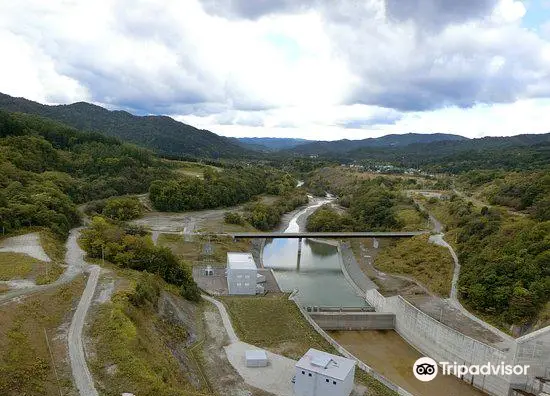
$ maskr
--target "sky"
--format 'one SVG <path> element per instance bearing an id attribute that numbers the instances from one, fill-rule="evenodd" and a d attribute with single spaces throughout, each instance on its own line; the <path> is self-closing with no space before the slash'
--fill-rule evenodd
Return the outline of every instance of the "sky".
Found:
<path id="1" fill-rule="evenodd" d="M 0 92 L 49 104 L 63 104 L 84 101 L 137 114 L 165 114 L 183 122 L 227 136 L 292 137 L 321 140 L 360 139 L 394 133 L 454 133 L 469 137 L 494 136 L 550 132 L 550 0 L 111 0 L 0 0 Z"/>

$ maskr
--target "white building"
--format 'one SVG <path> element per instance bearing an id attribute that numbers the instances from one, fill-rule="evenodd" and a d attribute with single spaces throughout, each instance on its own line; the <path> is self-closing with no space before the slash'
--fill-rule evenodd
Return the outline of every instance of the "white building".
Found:
<path id="1" fill-rule="evenodd" d="M 257 291 L 257 268 L 251 253 L 241 253 L 227 252 L 227 279 L 229 294 L 232 295 L 255 295 Z"/>
<path id="2" fill-rule="evenodd" d="M 296 373 L 294 387 L 295 394 L 298 396 L 349 396 L 353 389 L 354 385 L 355 361 L 342 357 L 334 355 L 314 349 L 310 349 L 296 364 Z"/>

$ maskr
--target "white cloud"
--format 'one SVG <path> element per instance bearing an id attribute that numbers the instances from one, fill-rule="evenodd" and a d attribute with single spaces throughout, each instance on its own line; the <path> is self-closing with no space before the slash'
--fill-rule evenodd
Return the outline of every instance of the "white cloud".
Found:
<path id="1" fill-rule="evenodd" d="M 463 0 L 450 6 L 446 0 L 411 0 L 409 7 L 396 0 L 379 0 L 324 2 L 310 0 L 259 2 L 252 7 L 243 0 L 215 0 L 219 8 L 212 9 L 213 0 L 168 0 L 161 3 L 153 0 L 98 0 L 90 3 L 83 0 L 22 0 L 0 3 L 0 41 L 5 62 L 0 62 L 0 91 L 48 103 L 63 103 L 85 100 L 138 112 L 171 114 L 193 125 L 232 135 L 302 136 L 316 139 L 361 138 L 389 133 L 422 132 L 452 132 L 470 136 L 544 132 L 546 98 L 550 97 L 550 45 L 547 39 L 520 26 L 527 9 L 518 0 Z"/>

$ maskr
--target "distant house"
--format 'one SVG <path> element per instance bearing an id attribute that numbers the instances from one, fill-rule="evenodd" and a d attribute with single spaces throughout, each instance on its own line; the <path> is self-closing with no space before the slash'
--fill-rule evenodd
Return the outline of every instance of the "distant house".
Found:
<path id="1" fill-rule="evenodd" d="M 342 357 L 323 352 L 312 348 L 300 359 L 296 365 L 296 373 L 294 385 L 294 391 L 297 396 L 349 396 L 353 390 L 354 384 L 355 361 Z"/>
<path id="2" fill-rule="evenodd" d="M 232 295 L 255 295 L 257 291 L 257 268 L 251 253 L 241 253 L 227 252 L 227 279 L 229 294 Z"/>

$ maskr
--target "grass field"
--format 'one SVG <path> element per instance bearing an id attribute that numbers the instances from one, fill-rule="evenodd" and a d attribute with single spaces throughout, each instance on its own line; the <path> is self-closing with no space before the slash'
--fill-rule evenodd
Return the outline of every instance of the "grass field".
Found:
<path id="1" fill-rule="evenodd" d="M 243 341 L 293 359 L 298 360 L 310 348 L 314 348 L 335 354 L 339 354 L 303 317 L 293 301 L 288 300 L 288 295 L 284 294 L 268 295 L 264 297 L 223 297 L 222 299 L 228 310 L 233 325 L 239 337 Z M 396 394 L 366 373 L 357 369 L 355 380 L 369 388 L 368 396 L 388 396 Z"/>
<path id="2" fill-rule="evenodd" d="M 38 284 L 44 284 L 49 283 L 57 279 L 63 271 L 63 268 L 57 262 L 48 262 L 41 261 L 22 253 L 2 252 L 0 254 L 0 281 L 7 281 L 15 279 L 32 279 Z"/>
<path id="3" fill-rule="evenodd" d="M 185 241 L 183 237 L 179 235 L 167 234 L 161 234 L 158 239 L 157 243 L 161 246 L 169 247 L 174 253 L 184 260 L 192 264 L 199 262 L 207 258 L 204 254 L 204 249 L 207 242 L 208 244 L 208 238 L 195 236 L 193 241 Z M 249 252 L 251 248 L 250 240 L 238 240 L 234 242 L 231 238 L 225 237 L 211 237 L 210 242 L 213 248 L 213 253 L 211 258 L 214 262 L 221 263 L 225 265 L 227 252 Z"/>
<path id="4" fill-rule="evenodd" d="M 176 172 L 180 173 L 184 175 L 198 177 L 202 179 L 204 174 L 204 170 L 209 168 L 217 171 L 221 171 L 221 169 L 214 166 L 202 164 L 194 162 L 183 161 L 171 160 L 164 160 L 169 164 L 176 170 Z"/>
<path id="5" fill-rule="evenodd" d="M 311 327 L 304 319 L 293 301 L 288 300 L 288 294 L 268 295 L 264 297 L 225 297 L 221 299 L 227 307 L 235 329 L 242 341 L 261 347 L 294 359 L 298 359 L 311 347 L 334 353 L 332 346 Z"/>
<path id="6" fill-rule="evenodd" d="M 78 277 L 71 283 L 41 294 L 29 297 L 22 302 L 3 305 L 0 310 L 0 394 L 4 396 L 38 395 L 74 394 L 71 370 L 67 357 L 66 339 L 63 335 L 67 328 L 72 316 L 71 311 L 78 301 L 84 286 L 84 277 Z M 46 339 L 45 332 L 47 334 L 57 373 L 60 377 L 57 383 L 51 356 Z"/>
<path id="7" fill-rule="evenodd" d="M 39 270 L 44 268 L 46 263 L 21 253 L 1 252 L 0 255 L 0 280 L 5 281 L 16 279 L 23 279 L 30 275 L 33 270 Z"/>
<path id="8" fill-rule="evenodd" d="M 450 292 L 453 268 L 453 261 L 447 248 L 435 245 L 428 242 L 429 235 L 421 235 L 412 238 L 398 241 L 393 245 L 382 249 L 376 258 L 374 263 L 377 268 L 385 272 L 389 273 L 406 275 L 414 278 L 426 286 L 433 292 L 441 296 L 448 296 Z"/>

